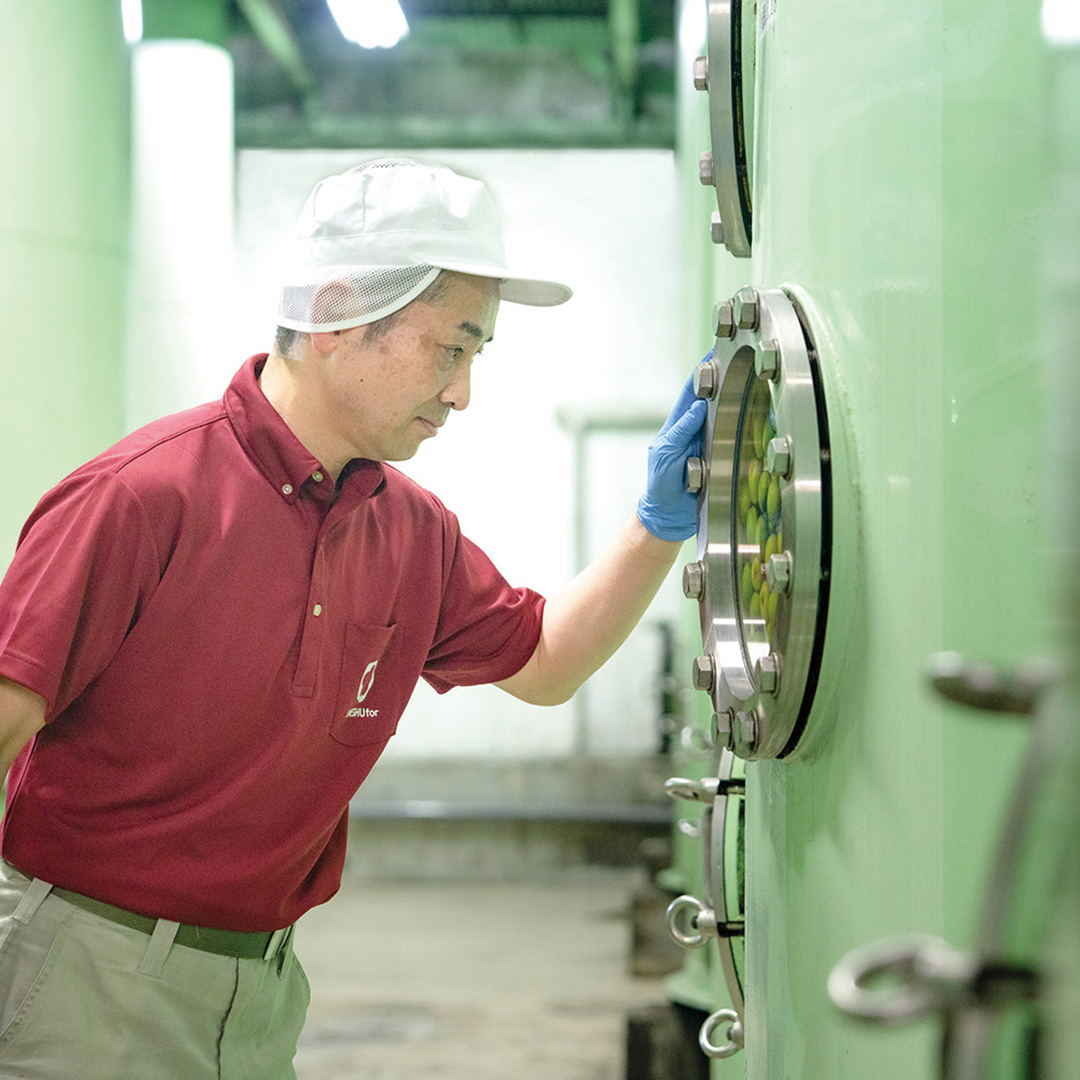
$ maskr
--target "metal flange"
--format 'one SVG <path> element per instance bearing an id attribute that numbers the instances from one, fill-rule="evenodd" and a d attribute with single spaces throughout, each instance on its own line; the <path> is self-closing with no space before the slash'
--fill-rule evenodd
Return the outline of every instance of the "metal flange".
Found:
<path id="1" fill-rule="evenodd" d="M 746 287 L 718 307 L 731 313 L 711 355 L 694 385 L 709 405 L 703 445 L 703 485 L 699 493 L 698 552 L 688 576 L 687 595 L 698 601 L 704 650 L 695 664 L 694 687 L 710 694 L 717 714 L 732 716 L 727 747 L 746 759 L 783 757 L 792 751 L 802 734 L 817 684 L 826 619 L 831 568 L 831 480 L 829 440 L 823 391 L 813 343 L 798 304 L 783 290 Z"/>
<path id="2" fill-rule="evenodd" d="M 751 175 L 755 62 L 755 5 L 739 0 L 708 0 L 707 57 L 697 57 L 694 64 L 694 86 L 708 93 L 711 149 L 702 154 L 699 169 L 701 183 L 715 187 L 717 208 L 709 225 L 713 243 L 722 244 L 737 257 L 750 256 L 752 235 Z"/>

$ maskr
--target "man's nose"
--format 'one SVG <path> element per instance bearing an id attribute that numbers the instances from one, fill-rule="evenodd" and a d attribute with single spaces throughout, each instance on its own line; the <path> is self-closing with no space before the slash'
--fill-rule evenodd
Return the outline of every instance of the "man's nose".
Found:
<path id="1" fill-rule="evenodd" d="M 465 409 L 470 402 L 471 390 L 471 364 L 467 362 L 459 362 L 455 367 L 450 380 L 439 396 L 441 402 L 451 408 L 459 411 Z"/>

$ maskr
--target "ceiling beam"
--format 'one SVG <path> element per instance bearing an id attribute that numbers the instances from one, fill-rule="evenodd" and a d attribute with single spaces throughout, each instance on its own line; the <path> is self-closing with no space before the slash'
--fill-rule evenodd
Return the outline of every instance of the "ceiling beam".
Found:
<path id="1" fill-rule="evenodd" d="M 291 84 L 307 104 L 313 102 L 318 93 L 318 84 L 304 60 L 299 44 L 291 26 L 273 0 L 234 0 L 237 6 L 266 50 L 280 66 Z"/>

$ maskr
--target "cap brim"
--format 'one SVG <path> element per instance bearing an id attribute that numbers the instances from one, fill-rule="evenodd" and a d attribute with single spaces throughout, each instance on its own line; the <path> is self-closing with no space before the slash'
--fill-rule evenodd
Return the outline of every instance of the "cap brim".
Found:
<path id="1" fill-rule="evenodd" d="M 560 283 L 535 279 L 506 278 L 500 280 L 500 296 L 504 301 L 534 306 L 556 306 L 570 299 L 573 294 L 569 287 Z"/>
<path id="2" fill-rule="evenodd" d="M 506 267 L 472 264 L 447 259 L 431 260 L 430 264 L 443 269 L 483 277 L 491 277 L 500 281 L 500 299 L 510 302 L 533 306 L 557 306 L 569 300 L 573 294 L 571 289 L 564 284 L 547 280 L 509 276 Z"/>

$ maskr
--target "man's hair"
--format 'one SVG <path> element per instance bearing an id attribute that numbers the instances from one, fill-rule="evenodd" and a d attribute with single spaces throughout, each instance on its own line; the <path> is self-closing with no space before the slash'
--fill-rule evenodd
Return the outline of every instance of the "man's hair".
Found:
<path id="1" fill-rule="evenodd" d="M 401 308 L 379 319 L 365 325 L 365 341 L 374 341 L 384 336 L 392 327 L 410 304 L 420 302 L 431 304 L 438 303 L 449 289 L 450 283 L 449 272 L 441 269 L 439 274 L 418 296 Z M 287 327 L 277 326 L 273 348 L 280 356 L 292 358 L 294 348 L 304 333 Z"/>

